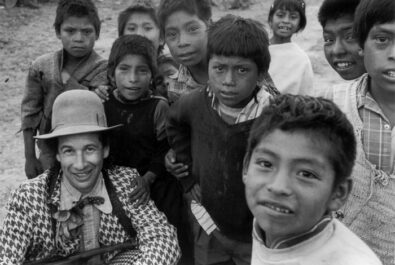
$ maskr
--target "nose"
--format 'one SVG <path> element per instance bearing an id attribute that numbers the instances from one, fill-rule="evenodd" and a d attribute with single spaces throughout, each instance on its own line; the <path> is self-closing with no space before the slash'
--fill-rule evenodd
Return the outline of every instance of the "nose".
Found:
<path id="1" fill-rule="evenodd" d="M 283 22 L 289 22 L 290 20 L 290 18 L 288 14 L 287 14 L 283 17 L 282 21 L 283 19 Z"/>
<path id="2" fill-rule="evenodd" d="M 346 52 L 342 43 L 340 40 L 336 39 L 333 45 L 332 51 L 334 55 L 342 55 L 346 53 Z"/>
<path id="3" fill-rule="evenodd" d="M 138 76 L 136 72 L 137 71 L 130 71 L 129 76 L 128 74 L 129 80 L 130 83 L 134 83 L 138 81 Z"/>
<path id="4" fill-rule="evenodd" d="M 73 41 L 78 42 L 84 41 L 83 40 L 83 34 L 82 32 L 77 30 L 74 34 L 73 37 Z"/>
<path id="5" fill-rule="evenodd" d="M 234 78 L 234 74 L 233 71 L 230 70 L 226 72 L 225 75 L 223 82 L 223 85 L 226 86 L 234 86 L 235 84 Z"/>
<path id="6" fill-rule="evenodd" d="M 189 39 L 186 33 L 182 33 L 182 31 L 179 35 L 178 43 L 178 47 L 181 48 L 186 47 L 190 45 L 189 43 Z"/>
<path id="7" fill-rule="evenodd" d="M 85 168 L 86 162 L 85 158 L 82 152 L 77 152 L 76 155 L 75 160 L 73 165 L 76 170 L 83 170 Z"/>
<path id="8" fill-rule="evenodd" d="M 389 49 L 389 59 L 394 60 L 395 60 L 395 42 L 393 42 Z"/>
<path id="9" fill-rule="evenodd" d="M 277 173 L 273 174 L 272 178 L 268 185 L 267 186 L 268 191 L 269 191 L 277 195 L 287 196 L 291 195 L 292 192 L 290 187 L 291 187 L 290 179 L 289 175 L 291 174 L 285 170 L 279 170 Z"/>

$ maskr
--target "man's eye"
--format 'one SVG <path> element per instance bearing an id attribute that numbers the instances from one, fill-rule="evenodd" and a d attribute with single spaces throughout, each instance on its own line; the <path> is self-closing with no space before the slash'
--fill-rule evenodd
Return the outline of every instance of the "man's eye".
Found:
<path id="1" fill-rule="evenodd" d="M 248 68 L 243 67 L 239 67 L 238 69 L 238 73 L 243 74 L 247 73 L 248 72 Z"/>
<path id="2" fill-rule="evenodd" d="M 71 155 L 73 152 L 73 150 L 71 149 L 64 149 L 60 152 L 64 155 Z"/>
<path id="3" fill-rule="evenodd" d="M 88 153 L 92 153 L 96 151 L 96 148 L 92 147 L 87 147 L 86 150 Z"/>
<path id="4" fill-rule="evenodd" d="M 326 46 L 331 45 L 334 41 L 334 40 L 330 38 L 325 38 L 324 36 L 324 45 Z"/>

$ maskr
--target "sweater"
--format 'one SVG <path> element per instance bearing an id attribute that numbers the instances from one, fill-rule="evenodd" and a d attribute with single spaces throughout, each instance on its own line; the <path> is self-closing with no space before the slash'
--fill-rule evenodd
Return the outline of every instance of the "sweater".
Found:
<path id="1" fill-rule="evenodd" d="M 367 85 L 367 73 L 351 83 L 344 85 L 339 85 L 332 88 L 326 95 L 336 103 L 345 114 L 353 125 L 357 143 L 357 153 L 356 162 L 352 172 L 353 186 L 350 196 L 341 211 L 344 216 L 343 222 L 355 233 L 365 241 L 381 259 L 385 265 L 393 265 L 395 260 L 395 177 L 375 168 L 367 159 L 363 150 L 362 137 L 363 124 L 360 118 L 357 107 L 357 87 L 363 85 Z"/>
<path id="2" fill-rule="evenodd" d="M 197 90 L 181 97 L 170 109 L 167 127 L 167 131 L 170 144 L 176 153 L 177 161 L 189 165 L 190 175 L 180 180 L 186 192 L 196 183 L 200 184 L 201 194 L 201 203 L 208 212 L 222 233 L 233 239 L 246 242 L 251 242 L 252 217 L 245 200 L 245 194 L 242 176 L 243 158 L 246 150 L 248 135 L 254 119 L 235 124 L 226 124 L 211 106 L 211 99 L 206 90 Z"/>
<path id="3" fill-rule="evenodd" d="M 330 222 L 321 232 L 306 240 L 290 247 L 278 249 L 271 249 L 266 247 L 259 232 L 260 230 L 256 221 L 254 221 L 253 242 L 251 265 L 329 265 L 378 265 L 382 264 L 372 250 L 358 237 L 339 221 L 335 219 Z"/>
<path id="4" fill-rule="evenodd" d="M 271 60 L 269 69 L 269 73 L 271 76 L 277 89 L 283 94 L 288 93 L 296 95 L 314 95 L 313 86 L 313 78 L 314 78 L 312 66 L 309 58 L 307 55 L 297 44 L 290 42 L 291 43 L 277 44 L 269 45 L 270 56 L 271 54 Z"/>

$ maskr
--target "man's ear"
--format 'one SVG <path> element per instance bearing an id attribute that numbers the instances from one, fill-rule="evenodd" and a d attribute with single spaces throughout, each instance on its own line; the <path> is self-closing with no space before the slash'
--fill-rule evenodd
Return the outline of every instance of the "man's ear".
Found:
<path id="1" fill-rule="evenodd" d="M 60 161 L 60 156 L 58 152 L 56 155 L 56 159 L 59 163 Z"/>
<path id="2" fill-rule="evenodd" d="M 331 198 L 329 202 L 328 203 L 328 210 L 332 212 L 332 211 L 336 211 L 342 207 L 345 203 L 351 191 L 352 187 L 352 183 L 353 183 L 351 178 L 349 178 L 344 181 L 336 186 L 332 192 Z"/>
<path id="3" fill-rule="evenodd" d="M 104 146 L 103 149 L 103 157 L 104 159 L 108 157 L 109 155 L 110 147 L 108 144 Z"/>

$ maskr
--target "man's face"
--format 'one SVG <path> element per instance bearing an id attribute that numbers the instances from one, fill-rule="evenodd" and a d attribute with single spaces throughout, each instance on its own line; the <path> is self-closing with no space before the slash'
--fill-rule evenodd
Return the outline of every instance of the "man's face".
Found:
<path id="1" fill-rule="evenodd" d="M 173 57 L 177 62 L 186 66 L 194 66 L 206 61 L 207 31 L 206 33 L 207 28 L 206 24 L 196 15 L 192 15 L 184 11 L 176 11 L 168 17 L 165 23 L 165 40 Z"/>
<path id="2" fill-rule="evenodd" d="M 80 134 L 64 136 L 59 137 L 58 142 L 58 146 L 56 158 L 61 163 L 61 169 L 63 173 L 63 177 L 67 178 L 72 186 L 83 194 L 89 193 L 95 185 L 97 181 L 103 166 L 103 160 L 109 156 L 109 146 L 103 146 L 98 133 L 87 133 L 85 134 Z"/>
<path id="3" fill-rule="evenodd" d="M 334 189 L 335 173 L 327 156 L 329 144 L 323 145 L 311 140 L 311 135 L 306 135 L 305 131 L 287 132 L 277 129 L 260 140 L 258 144 L 252 152 L 250 160 L 244 169 L 243 178 L 245 185 L 247 202 L 260 227 L 265 233 L 267 244 L 271 242 L 281 240 L 307 232 L 322 219 L 326 212 L 336 210 L 345 202 L 337 197 L 347 198 L 348 188 L 342 190 Z"/>
<path id="4" fill-rule="evenodd" d="M 91 52 L 94 46 L 95 42 L 98 37 L 94 26 L 91 22 L 87 17 L 78 17 L 70 16 L 64 20 L 60 27 L 60 32 L 56 35 L 62 42 L 63 47 L 67 52 L 71 56 L 77 58 L 83 57 Z"/>
<path id="5" fill-rule="evenodd" d="M 218 98 L 219 102 L 229 107 L 236 108 L 244 107 L 251 99 L 257 84 L 262 78 L 258 71 L 256 63 L 250 59 L 241 57 L 231 56 L 223 56 L 213 55 L 209 61 L 209 84 L 216 97 Z"/>
<path id="6" fill-rule="evenodd" d="M 350 15 L 346 16 L 343 16 L 337 19 L 328 20 L 323 28 L 324 48 L 325 57 L 333 69 L 345 80 L 351 80 L 360 76 L 366 72 L 364 64 L 363 57 L 359 54 L 360 48 L 353 34 L 353 17 Z"/>
<path id="7" fill-rule="evenodd" d="M 371 84 L 370 88 L 374 95 L 379 93 L 383 95 L 390 93 L 393 95 L 395 92 L 395 21 L 383 24 L 377 24 L 371 28 L 371 29 L 364 44 L 363 53 L 366 69 L 371 79 Z"/>

